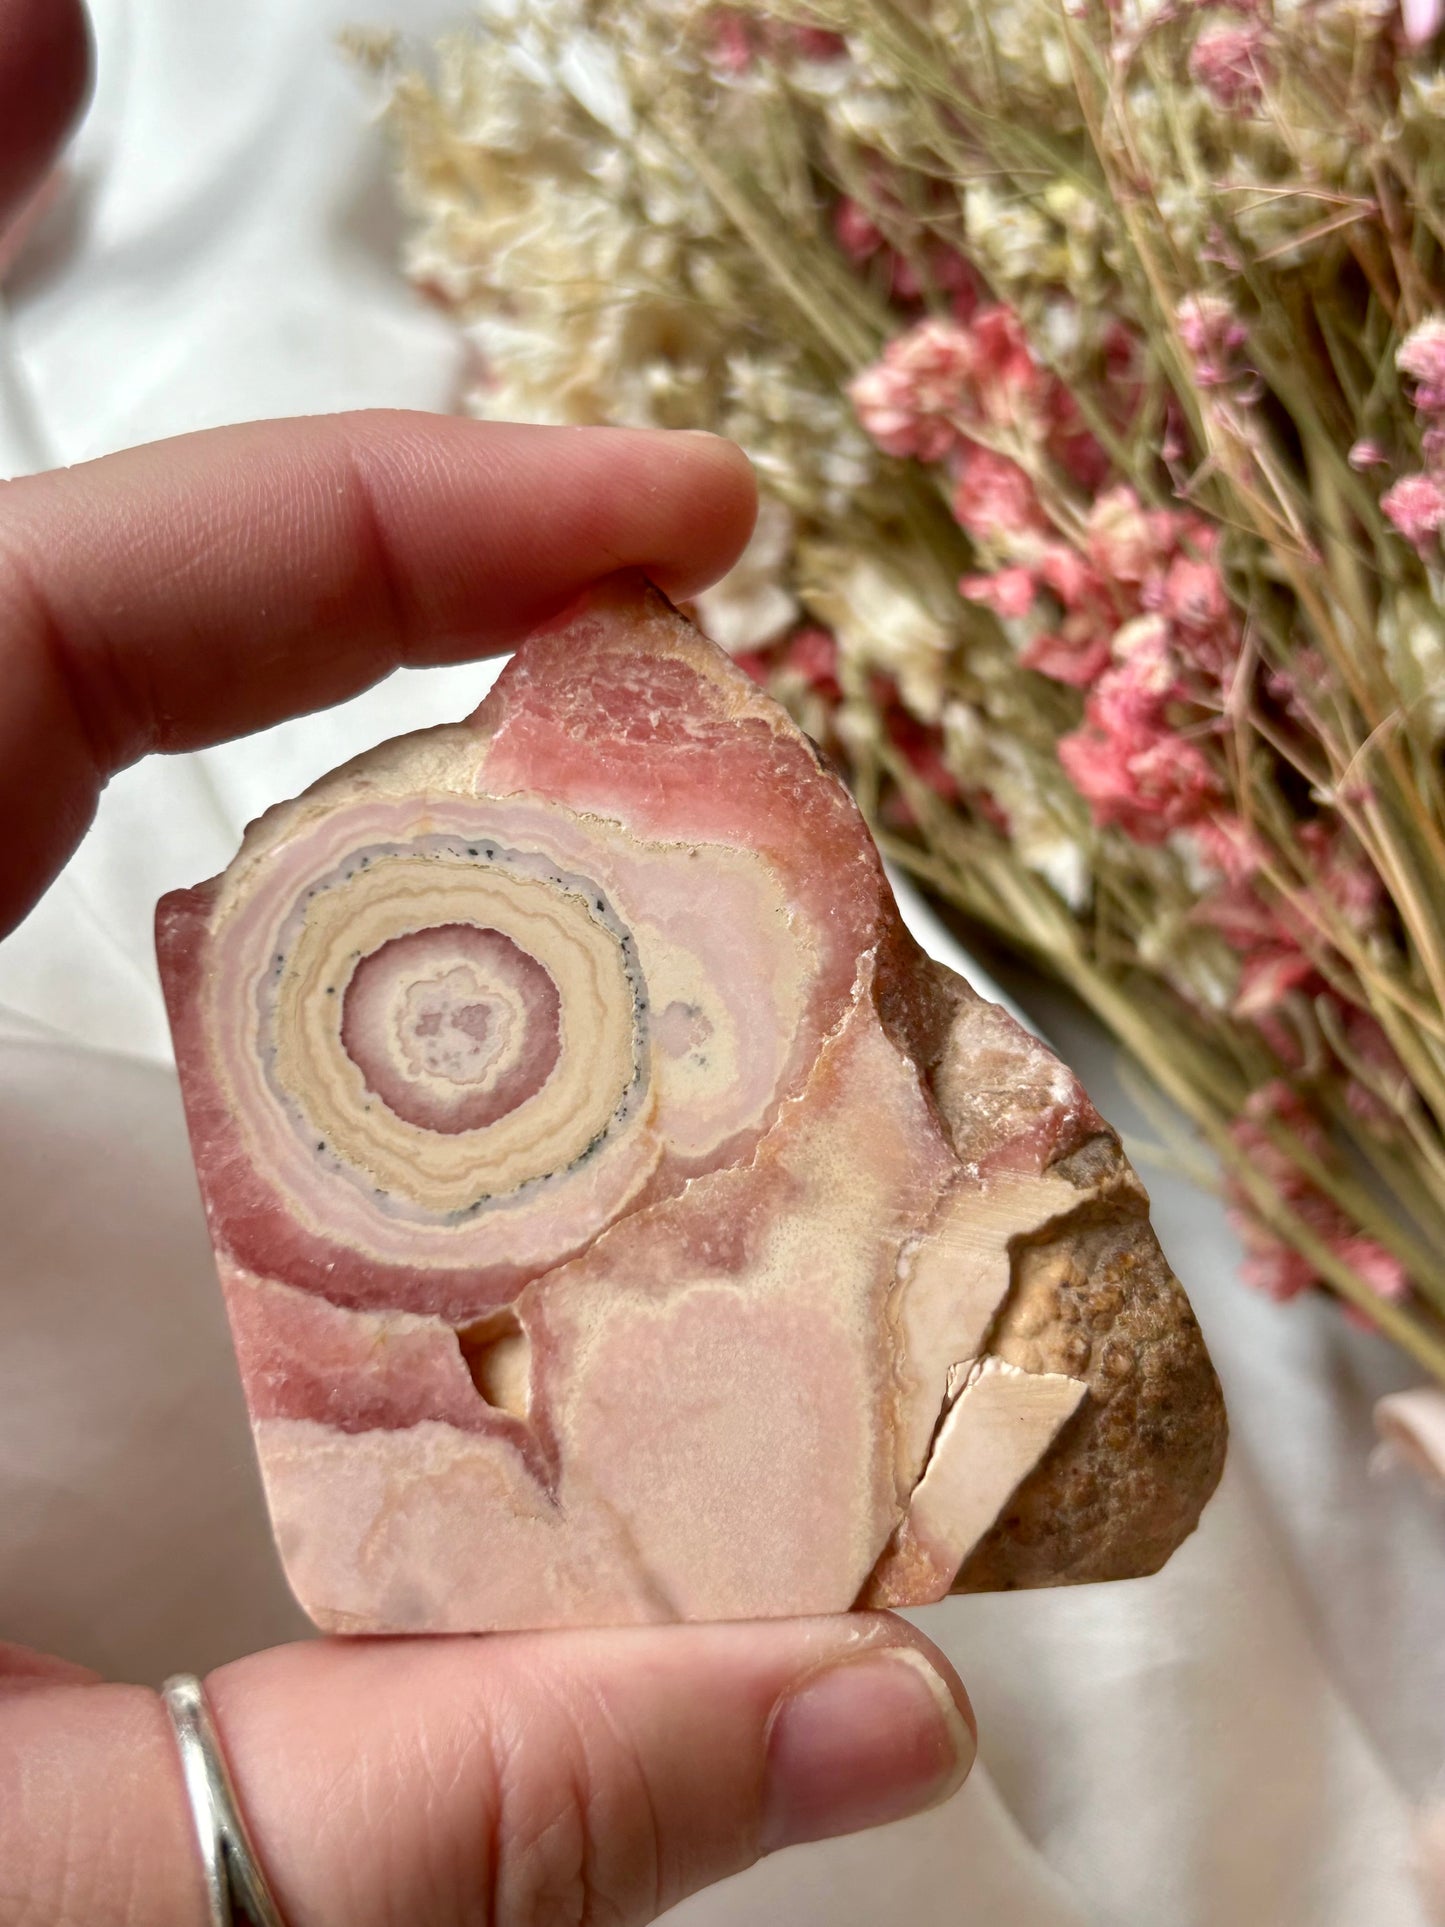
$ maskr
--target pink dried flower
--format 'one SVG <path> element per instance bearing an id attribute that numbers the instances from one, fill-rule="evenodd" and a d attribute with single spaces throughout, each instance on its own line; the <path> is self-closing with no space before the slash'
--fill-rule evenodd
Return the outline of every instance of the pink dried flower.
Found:
<path id="1" fill-rule="evenodd" d="M 1402 1264 L 1376 1240 L 1362 1234 L 1334 1200 L 1317 1188 L 1268 1128 L 1271 1121 L 1284 1128 L 1318 1161 L 1327 1161 L 1329 1150 L 1327 1135 L 1298 1092 L 1279 1079 L 1251 1093 L 1242 1116 L 1230 1128 L 1230 1136 L 1251 1167 L 1311 1230 L 1379 1296 L 1396 1300 L 1409 1292 L 1409 1281 Z M 1288 1299 L 1321 1282 L 1312 1264 L 1259 1219 L 1249 1198 L 1237 1181 L 1232 1181 L 1230 1219 L 1248 1253 L 1242 1271 L 1245 1281 L 1276 1299 Z"/>
<path id="2" fill-rule="evenodd" d="M 1030 351 L 1023 322 L 1012 308 L 999 304 L 980 311 L 973 320 L 970 333 L 976 345 L 981 386 L 1029 392 L 1042 391 L 1044 378 Z"/>
<path id="3" fill-rule="evenodd" d="M 938 242 L 927 267 L 970 313 L 968 320 L 925 319 L 888 343 L 882 359 L 856 378 L 849 389 L 865 428 L 887 451 L 933 461 L 988 431 L 1022 432 L 1045 443 L 1054 459 L 1091 487 L 1102 477 L 1102 450 L 1081 424 L 1076 406 L 1062 383 L 1041 369 L 1031 354 L 1023 325 L 1015 311 L 999 303 L 975 308 L 976 282 L 962 259 Z"/>
<path id="4" fill-rule="evenodd" d="M 1249 1153 L 1252 1163 L 1264 1167 L 1271 1182 L 1290 1202 L 1304 1197 L 1313 1187 L 1290 1153 L 1277 1145 L 1268 1125 L 1275 1124 L 1288 1131 L 1301 1145 L 1318 1159 L 1326 1155 L 1328 1144 L 1324 1129 L 1300 1093 L 1284 1079 L 1273 1079 L 1249 1093 L 1240 1117 L 1230 1128 L 1230 1136 L 1239 1147 Z"/>
<path id="5" fill-rule="evenodd" d="M 735 9 L 724 7 L 715 10 L 711 22 L 712 35 L 711 56 L 717 67 L 727 74 L 739 75 L 747 71 L 752 64 L 754 53 L 749 21 Z"/>
<path id="6" fill-rule="evenodd" d="M 1398 1115 L 1399 1103 L 1381 1095 L 1378 1085 L 1392 1086 L 1402 1097 L 1410 1090 L 1408 1075 L 1378 1020 L 1360 1008 L 1338 1006 L 1338 1021 L 1344 1033 L 1344 1047 L 1350 1061 L 1363 1067 L 1371 1075 L 1368 1084 L 1358 1075 L 1350 1075 L 1345 1085 L 1345 1102 L 1351 1113 L 1363 1123 L 1373 1127 L 1388 1126 Z"/>
<path id="7" fill-rule="evenodd" d="M 1046 546 L 1038 564 L 1039 577 L 1066 608 L 1077 609 L 1087 606 L 1096 606 L 1117 615 L 1120 605 L 1110 602 L 1107 572 L 1092 565 L 1092 558 L 1063 543 L 1051 542 Z"/>
<path id="8" fill-rule="evenodd" d="M 1221 297 L 1205 293 L 1188 296 L 1179 303 L 1176 314 L 1181 340 L 1188 351 L 1194 355 L 1223 351 L 1232 352 L 1243 346 L 1247 338 L 1247 331 L 1230 304 Z"/>
<path id="9" fill-rule="evenodd" d="M 1346 1079 L 1344 1094 L 1345 1104 L 1351 1115 L 1366 1127 L 1375 1128 L 1389 1125 L 1394 1114 L 1390 1106 L 1384 1103 L 1376 1092 L 1356 1076 Z"/>
<path id="10" fill-rule="evenodd" d="M 1275 1080 L 1251 1092 L 1242 1113 L 1229 1128 L 1229 1136 L 1250 1168 L 1288 1205 L 1323 1233 L 1342 1230 L 1337 1211 L 1311 1184 L 1287 1150 L 1277 1143 L 1268 1125 L 1274 1121 L 1288 1130 L 1316 1157 L 1328 1149 L 1323 1132 L 1297 1092 L 1284 1080 Z M 1242 1274 L 1247 1283 L 1279 1301 L 1290 1299 L 1319 1282 L 1312 1265 L 1258 1218 L 1247 1192 L 1231 1177 L 1229 1219 L 1247 1249 Z M 1321 1225 L 1321 1206 L 1327 1221 Z"/>
<path id="11" fill-rule="evenodd" d="M 1189 60 L 1189 72 L 1218 108 L 1230 113 L 1241 113 L 1259 106 L 1271 75 L 1264 53 L 1266 30 L 1257 20 L 1236 24 L 1221 24 L 1205 28 L 1196 38 Z"/>
<path id="12" fill-rule="evenodd" d="M 1161 712 L 1160 706 L 1170 698 L 1186 694 L 1178 681 L 1178 666 L 1171 652 L 1168 623 L 1158 613 L 1145 613 L 1120 626 L 1112 638 L 1112 653 L 1120 669 L 1099 692 L 1100 703 L 1132 726 L 1135 719 L 1147 712 L 1151 716 Z"/>
<path id="13" fill-rule="evenodd" d="M 1353 1056 L 1377 1074 L 1404 1085 L 1407 1076 L 1402 1063 L 1381 1024 L 1371 1013 L 1357 1007 L 1351 1007 L 1345 1011 L 1343 1022 L 1348 1049 Z"/>
<path id="14" fill-rule="evenodd" d="M 1401 345 L 1396 355 L 1396 367 L 1417 384 L 1413 396 L 1414 407 L 1423 414 L 1445 413 L 1445 318 L 1434 316 L 1419 324 Z"/>
<path id="15" fill-rule="evenodd" d="M 1350 466 L 1358 472 L 1388 464 L 1389 457 L 1377 442 L 1367 438 L 1363 438 L 1353 443 L 1348 452 L 1347 458 Z"/>
<path id="16" fill-rule="evenodd" d="M 1320 1282 L 1310 1262 L 1297 1250 L 1276 1237 L 1243 1210 L 1233 1209 L 1229 1214 L 1231 1225 L 1246 1247 L 1246 1256 L 1240 1268 L 1240 1276 L 1246 1285 L 1279 1303 L 1287 1302 L 1316 1286 Z"/>
<path id="17" fill-rule="evenodd" d="M 1359 933 L 1369 929 L 1377 920 L 1384 901 L 1384 889 L 1377 871 L 1337 820 L 1314 819 L 1301 824 L 1296 832 L 1299 843 L 1315 867 L 1314 888 L 1327 896 Z"/>
<path id="18" fill-rule="evenodd" d="M 1036 587 L 1044 587 L 1062 604 L 1063 619 L 1054 632 L 1033 638 L 1024 654 L 1024 665 L 1078 686 L 1091 685 L 1111 660 L 1119 663 L 1146 643 L 1170 696 L 1218 701 L 1218 688 L 1239 656 L 1240 628 L 1215 557 L 1218 532 L 1197 517 L 1179 510 L 1145 510 L 1131 487 L 1115 487 L 1097 498 L 1090 513 L 1082 550 L 1054 540 L 1034 552 L 1030 564 Z"/>
<path id="19" fill-rule="evenodd" d="M 974 271 L 964 257 L 937 237 L 929 236 L 917 262 L 902 255 L 894 256 L 891 292 L 896 301 L 916 302 L 933 292 L 949 295 L 955 321 L 968 324 L 977 312 L 980 286 Z"/>
<path id="20" fill-rule="evenodd" d="M 1389 1300 L 1399 1300 L 1410 1295 L 1410 1281 L 1403 1263 L 1375 1239 L 1360 1234 L 1341 1236 L 1332 1242 L 1335 1254 L 1345 1262 L 1377 1296 Z M 1350 1322 L 1365 1330 L 1377 1330 L 1375 1321 L 1352 1302 L 1346 1302 L 1343 1309 Z"/>
<path id="21" fill-rule="evenodd" d="M 1124 484 L 1111 489 L 1094 501 L 1088 517 L 1086 544 L 1089 559 L 1102 575 L 1124 583 L 1142 583 L 1159 564 L 1161 547 L 1160 517 L 1144 510 L 1134 489 Z"/>
<path id="22" fill-rule="evenodd" d="M 969 411 L 978 358 L 972 333 L 954 322 L 928 319 L 888 343 L 882 359 L 854 378 L 848 390 L 863 428 L 886 453 L 932 462 L 942 459 L 960 440 L 958 419 Z"/>
<path id="23" fill-rule="evenodd" d="M 1241 964 L 1239 986 L 1232 1008 L 1236 1016 L 1255 1020 L 1273 1013 L 1291 995 L 1316 977 L 1315 965 L 1299 948 L 1283 947 L 1260 947 L 1246 955 Z"/>
<path id="24" fill-rule="evenodd" d="M 859 202 L 846 196 L 839 199 L 834 212 L 834 232 L 840 247 L 852 262 L 859 265 L 874 256 L 884 244 L 884 234 Z"/>
<path id="25" fill-rule="evenodd" d="M 1224 813 L 1195 829 L 1195 839 L 1225 876 L 1225 883 L 1199 901 L 1192 912 L 1194 920 L 1215 930 L 1243 958 L 1284 950 L 1299 955 L 1313 939 L 1313 926 L 1287 899 L 1267 889 L 1258 876 L 1257 844 L 1253 834 L 1238 819 Z M 1377 921 L 1384 893 L 1378 876 L 1348 834 L 1337 823 L 1314 820 L 1297 825 L 1296 838 L 1314 866 L 1312 889 L 1328 897 L 1359 933 L 1366 933 Z"/>
<path id="26" fill-rule="evenodd" d="M 1149 598 L 1170 619 L 1172 643 L 1180 659 L 1212 686 L 1225 687 L 1239 658 L 1242 638 L 1238 617 L 1226 591 L 1221 570 L 1213 558 L 1196 553 L 1180 555 L 1171 564 L 1156 597 Z M 1204 545 L 1211 551 L 1215 546 L 1211 530 Z"/>
<path id="27" fill-rule="evenodd" d="M 1407 48 L 1416 49 L 1426 46 L 1437 34 L 1445 15 L 1445 7 L 1440 0 L 1401 0 L 1401 24 Z"/>
<path id="28" fill-rule="evenodd" d="M 1382 511 L 1399 532 L 1419 550 L 1424 551 L 1445 524 L 1445 489 L 1437 479 L 1425 473 L 1406 475 L 1381 497 Z"/>
<path id="29" fill-rule="evenodd" d="M 965 256 L 934 232 L 918 233 L 918 222 L 895 202 L 892 209 L 898 228 L 914 235 L 911 255 L 902 254 L 891 242 L 876 217 L 864 204 L 849 196 L 840 196 L 833 213 L 834 236 L 843 252 L 856 267 L 877 261 L 886 266 L 889 296 L 897 304 L 911 304 L 938 293 L 948 297 L 954 320 L 964 325 L 972 320 L 980 304 L 980 282 Z M 873 186 L 879 201 L 889 201 L 886 182 L 880 178 Z"/>
<path id="30" fill-rule="evenodd" d="M 1021 651 L 1020 660 L 1023 666 L 1063 683 L 1082 688 L 1091 687 L 1108 667 L 1110 660 L 1110 639 L 1106 631 L 1071 636 L 1066 630 L 1037 635 Z"/>
<path id="31" fill-rule="evenodd" d="M 922 723 L 897 700 L 896 698 L 884 708 L 884 714 L 888 735 L 916 775 L 945 802 L 956 803 L 962 794 L 959 781 L 945 760 L 942 730 L 937 726 Z"/>
<path id="32" fill-rule="evenodd" d="M 1242 273 L 1245 264 L 1243 256 L 1237 243 L 1219 222 L 1211 222 L 1207 231 L 1203 246 L 1200 251 L 1200 260 L 1206 264 L 1222 268 L 1232 275 Z M 1244 11 L 1239 6 L 1234 11 Z"/>
<path id="33" fill-rule="evenodd" d="M 1348 1106 L 1363 1121 L 1379 1125 L 1391 1115 L 1389 1108 L 1355 1073 L 1358 1066 L 1382 1081 L 1404 1084 L 1405 1073 L 1378 1022 L 1365 1011 L 1347 1004 L 1329 987 L 1320 963 L 1321 939 L 1306 912 L 1268 886 L 1247 854 L 1254 837 L 1234 818 L 1242 849 L 1232 870 L 1224 829 L 1231 819 L 1222 816 L 1193 830 L 1196 845 L 1210 858 L 1221 858 L 1226 881 L 1194 905 L 1191 920 L 1214 929 L 1240 957 L 1240 974 L 1231 1013 L 1252 1025 L 1281 1062 L 1292 1069 L 1324 1068 L 1327 1038 L 1343 1037 L 1339 1052 Z M 1362 935 L 1377 926 L 1384 893 L 1378 876 L 1347 832 L 1336 821 L 1316 820 L 1298 825 L 1296 836 L 1315 868 L 1309 889 L 1329 900 Z M 1334 1021 L 1322 1029 L 1325 1005 Z"/>
<path id="34" fill-rule="evenodd" d="M 1265 686 L 1270 696 L 1282 705 L 1295 720 L 1312 729 L 1317 727 L 1318 698 L 1331 690 L 1331 673 L 1321 652 L 1312 646 L 1298 647 L 1289 663 L 1267 671 Z"/>
<path id="35" fill-rule="evenodd" d="M 1196 638 L 1215 641 L 1232 625 L 1233 612 L 1217 562 L 1196 556 L 1180 555 L 1170 566 L 1163 584 L 1161 607 L 1172 623 Z M 1228 658 L 1235 653 L 1233 646 L 1227 646 L 1222 653 Z"/>
<path id="36" fill-rule="evenodd" d="M 1103 674 L 1087 700 L 1083 727 L 1060 740 L 1058 751 L 1061 763 L 1101 826 L 1115 825 L 1140 844 L 1153 845 L 1211 815 L 1224 797 L 1215 767 L 1196 742 L 1171 725 L 1166 711 L 1177 692 L 1174 669 L 1161 633 L 1141 636 L 1125 660 Z"/>
<path id="37" fill-rule="evenodd" d="M 1222 810 L 1194 827 L 1191 833 L 1201 856 L 1224 878 L 1227 885 L 1239 886 L 1256 876 L 1264 856 L 1264 848 L 1257 833 L 1234 812 Z"/>
<path id="38" fill-rule="evenodd" d="M 846 40 L 843 35 L 828 29 L 799 25 L 792 28 L 791 36 L 794 50 L 801 58 L 818 61 L 827 61 L 846 57 L 848 50 Z"/>
<path id="39" fill-rule="evenodd" d="M 1186 297 L 1176 309 L 1176 320 L 1182 345 L 1191 359 L 1195 381 L 1202 388 L 1220 387 L 1235 379 L 1239 372 L 1236 363 L 1237 354 L 1247 340 L 1247 330 L 1230 304 L 1218 295 L 1202 294 Z"/>
<path id="40" fill-rule="evenodd" d="M 1025 472 L 1016 464 L 990 450 L 971 445 L 964 448 L 952 498 L 952 510 L 961 527 L 983 542 L 1029 531 L 1042 532 L 1048 527 L 1033 484 Z"/>
<path id="41" fill-rule="evenodd" d="M 1024 567 L 1014 566 L 991 573 L 964 576 L 959 583 L 959 592 L 964 598 L 987 606 L 1003 617 L 1017 619 L 1027 614 L 1033 606 L 1038 591 L 1034 576 Z"/>
<path id="42" fill-rule="evenodd" d="M 758 54 L 778 60 L 791 58 L 827 62 L 847 55 L 847 43 L 841 35 L 820 28 L 790 25 L 754 17 L 737 8 L 722 6 L 713 9 L 709 21 L 712 36 L 710 51 L 714 64 L 724 72 L 736 75 L 748 71 Z"/>
<path id="43" fill-rule="evenodd" d="M 1114 635 L 1121 617 L 1131 606 L 1122 585 L 1114 585 L 1078 551 L 1061 543 L 1047 543 L 1036 567 L 1038 579 L 1062 606 L 1062 617 L 1056 628 L 1032 638 L 1020 657 L 1024 666 L 1075 687 L 1091 687 L 1110 664 Z"/>
<path id="44" fill-rule="evenodd" d="M 816 626 L 810 626 L 795 631 L 783 646 L 780 657 L 781 667 L 802 679 L 809 687 L 831 702 L 841 700 L 842 691 L 838 676 L 838 647 L 835 637 L 828 631 Z"/>

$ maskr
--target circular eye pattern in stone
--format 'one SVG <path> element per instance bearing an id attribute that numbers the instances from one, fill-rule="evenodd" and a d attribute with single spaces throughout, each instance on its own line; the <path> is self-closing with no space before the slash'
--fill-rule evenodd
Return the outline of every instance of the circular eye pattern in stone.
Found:
<path id="1" fill-rule="evenodd" d="M 341 1043 L 368 1087 L 397 1117 L 421 1128 L 446 1133 L 478 1130 L 495 1123 L 541 1090 L 556 1067 L 561 1047 L 561 1007 L 557 987 L 547 970 L 502 931 L 456 922 L 396 937 L 361 959 L 353 971 L 342 1002 Z"/>
<path id="2" fill-rule="evenodd" d="M 256 1001 L 258 1055 L 271 1096 L 271 1120 L 262 1131 L 265 1162 L 295 1199 L 342 1179 L 379 1214 L 455 1224 L 516 1201 L 540 1183 L 573 1173 L 625 1128 L 647 1079 L 646 1001 L 633 942 L 600 886 L 539 854 L 427 835 L 334 856 L 280 904 L 268 943 L 272 960 Z"/>

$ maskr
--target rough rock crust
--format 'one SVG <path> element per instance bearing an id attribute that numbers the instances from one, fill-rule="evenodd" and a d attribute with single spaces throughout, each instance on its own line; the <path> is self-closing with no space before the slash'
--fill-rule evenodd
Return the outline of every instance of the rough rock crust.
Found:
<path id="1" fill-rule="evenodd" d="M 1079 1188 L 1079 1208 L 1012 1246 L 1012 1284 L 986 1341 L 988 1353 L 1031 1373 L 1060 1373 L 1086 1382 L 1088 1396 L 958 1572 L 952 1591 L 983 1592 L 1143 1576 L 1157 1571 L 1194 1528 L 1222 1473 L 1228 1440 L 1223 1394 L 1188 1299 L 1165 1259 L 1149 1221 L 1149 1196 L 1122 1152 L 1118 1136 L 1089 1106 L 1046 1168 Z M 950 1062 L 976 1053 L 980 1027 L 992 1032 L 1006 1103 L 1029 1074 L 1032 1046 L 1017 1025 L 941 965 L 926 966 L 911 938 L 901 933 L 880 963 L 878 1003 L 885 1024 L 911 1052 L 961 1155 L 980 1121 L 962 1110 L 950 1091 Z"/>
<path id="2" fill-rule="evenodd" d="M 1195 1526 L 1222 1473 L 1228 1433 L 1222 1394 L 1194 1315 L 1149 1226 L 1147 1196 L 1109 1130 L 1064 1161 L 1064 1169 L 1089 1167 L 1106 1185 L 1051 1237 L 1016 1250 L 1012 1290 L 989 1342 L 992 1353 L 1031 1372 L 1063 1372 L 1087 1382 L 1089 1395 L 959 1572 L 953 1591 L 976 1592 L 1141 1576 L 1157 1571 Z"/>
<path id="3" fill-rule="evenodd" d="M 1022 1586 L 1054 1586 L 1155 1573 L 1192 1531 L 1222 1473 L 1227 1433 L 1222 1389 L 1183 1287 L 1170 1270 L 1148 1218 L 1148 1196 L 1113 1132 L 1091 1107 L 1074 1140 L 1064 1139 L 1047 1170 L 1079 1186 L 1079 1209 L 1014 1246 L 1010 1292 L 988 1336 L 988 1352 L 1028 1372 L 1061 1372 L 1086 1383 L 1090 1393 L 961 1568 L 953 1592 L 1006 1592 Z M 1029 1045 L 1011 1018 L 936 965 L 943 1004 L 955 1013 L 948 1033 L 940 1033 L 937 1014 L 921 1034 L 917 1001 L 912 1013 L 915 1054 L 957 1144 L 970 1127 L 947 1088 L 951 1046 L 963 1029 L 985 1023 L 995 1032 L 1002 1060 L 1026 1078 Z"/>

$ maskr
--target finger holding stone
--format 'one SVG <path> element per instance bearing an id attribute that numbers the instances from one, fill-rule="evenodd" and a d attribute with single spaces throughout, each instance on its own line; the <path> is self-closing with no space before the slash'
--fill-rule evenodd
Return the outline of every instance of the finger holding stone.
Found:
<path id="1" fill-rule="evenodd" d="M 212 429 L 0 486 L 0 796 L 10 833 L 0 849 L 0 934 L 23 914 L 84 831 L 104 782 L 119 768 L 150 751 L 188 750 L 345 699 L 397 667 L 461 661 L 502 650 L 601 577 L 637 567 L 673 596 L 690 595 L 727 569 L 749 538 L 757 496 L 742 452 L 715 436 L 480 423 L 397 410 Z"/>
<path id="2" fill-rule="evenodd" d="M 521 1926 L 558 1917 L 644 1923 L 688 1894 L 783 1846 L 898 1819 L 946 1798 L 966 1777 L 976 1742 L 966 1694 L 946 1660 L 907 1626 L 882 1616 L 460 1640 L 319 1642 L 240 1660 L 208 1684 L 242 1809 L 289 1927 Z M 191 1927 L 202 1918 L 199 1861 L 170 1728 L 154 1696 L 132 1687 L 59 1685 L 0 1700 L 0 1914 L 97 1927 Z"/>

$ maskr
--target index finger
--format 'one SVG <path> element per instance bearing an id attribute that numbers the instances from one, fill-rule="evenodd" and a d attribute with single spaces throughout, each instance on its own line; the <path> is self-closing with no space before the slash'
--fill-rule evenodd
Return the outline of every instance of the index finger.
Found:
<path id="1" fill-rule="evenodd" d="M 749 536 L 756 502 L 747 458 L 718 438 L 614 429 L 535 428 L 391 411 L 214 429 L 0 487 L 0 809 L 9 833 L 0 842 L 0 933 L 23 915 L 82 834 L 107 777 L 146 751 L 190 749 L 344 699 L 398 666 L 452 662 L 504 649 L 602 575 L 638 567 L 674 597 L 696 592 L 730 566 Z"/>

